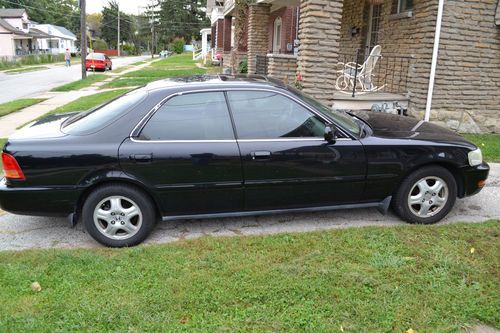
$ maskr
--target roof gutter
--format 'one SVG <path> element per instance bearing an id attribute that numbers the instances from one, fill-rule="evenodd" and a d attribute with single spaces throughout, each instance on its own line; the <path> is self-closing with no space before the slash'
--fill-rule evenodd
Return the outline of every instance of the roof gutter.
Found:
<path id="1" fill-rule="evenodd" d="M 438 10 L 436 24 L 434 43 L 433 50 L 431 67 L 426 105 L 424 120 L 429 121 L 431 112 L 433 91 L 434 91 L 435 75 L 437 64 L 439 48 L 439 44 L 442 22 L 443 10 L 444 4 L 444 0 L 439 0 L 438 6 Z"/>

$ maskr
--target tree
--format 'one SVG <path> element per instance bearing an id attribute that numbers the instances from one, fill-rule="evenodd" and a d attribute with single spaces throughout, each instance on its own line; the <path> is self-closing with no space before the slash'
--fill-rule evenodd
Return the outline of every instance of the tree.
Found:
<path id="1" fill-rule="evenodd" d="M 102 9 L 102 14 L 101 37 L 107 42 L 110 47 L 117 48 L 117 36 L 118 14 L 118 3 L 114 0 L 110 0 L 106 6 Z M 134 25 L 134 21 L 131 16 L 124 13 L 120 11 L 120 37 L 122 42 L 127 42 L 132 41 L 134 32 L 135 32 Z"/>
<path id="2" fill-rule="evenodd" d="M 210 26 L 210 23 L 204 10 L 206 6 L 206 0 L 195 0 L 175 1 L 163 0 L 160 2 L 159 21 L 158 33 L 160 37 L 160 41 L 167 44 L 177 37 L 182 38 L 188 42 L 199 37 L 199 31 L 203 28 Z"/>
<path id="3" fill-rule="evenodd" d="M 102 18 L 102 14 L 100 13 L 90 13 L 92 14 L 87 14 L 86 19 L 87 24 L 88 28 L 94 32 L 95 36 L 100 36 L 101 34 Z"/>

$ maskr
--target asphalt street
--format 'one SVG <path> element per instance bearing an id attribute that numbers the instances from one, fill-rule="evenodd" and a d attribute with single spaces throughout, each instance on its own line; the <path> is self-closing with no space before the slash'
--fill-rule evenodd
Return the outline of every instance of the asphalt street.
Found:
<path id="1" fill-rule="evenodd" d="M 374 209 L 359 209 L 320 213 L 286 214 L 261 217 L 229 218 L 205 220 L 189 220 L 159 223 L 145 243 L 149 244 L 158 243 L 166 243 L 205 236 L 228 236 L 251 235 L 293 232 L 302 232 L 341 228 L 371 226 L 392 226 L 405 224 L 392 213 L 383 216 Z M 37 248 L 93 248 L 101 246 L 90 237 L 85 231 L 81 223 L 74 228 L 69 228 L 65 218 L 56 218 L 20 216 L 13 215 L 0 211 L 0 250 L 19 250 Z M 490 164 L 491 170 L 487 184 L 481 192 L 474 196 L 462 199 L 458 199 L 453 210 L 440 224 L 445 224 L 461 222 L 477 223 L 492 219 L 500 219 L 500 163 Z"/>
<path id="2" fill-rule="evenodd" d="M 57 86 L 77 80 L 81 78 L 81 68 L 79 63 L 74 64 L 70 67 L 60 66 L 54 66 L 45 70 L 15 74 L 6 74 L 0 73 L 0 104 L 21 98 L 28 97 L 31 95 L 47 91 Z M 116 69 L 138 61 L 150 58 L 150 56 L 135 56 L 133 57 L 113 58 L 113 68 Z"/>

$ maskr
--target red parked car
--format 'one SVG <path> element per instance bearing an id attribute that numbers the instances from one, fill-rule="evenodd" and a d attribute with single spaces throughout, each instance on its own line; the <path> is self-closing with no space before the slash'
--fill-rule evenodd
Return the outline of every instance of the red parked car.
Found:
<path id="1" fill-rule="evenodd" d="M 87 55 L 85 65 L 87 70 L 112 70 L 112 62 L 110 58 L 106 55 L 102 53 L 96 53 L 94 52 Z"/>

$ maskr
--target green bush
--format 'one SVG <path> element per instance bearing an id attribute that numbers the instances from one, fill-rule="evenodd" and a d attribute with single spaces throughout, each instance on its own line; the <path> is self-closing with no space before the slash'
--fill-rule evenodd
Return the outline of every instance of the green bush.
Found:
<path id="1" fill-rule="evenodd" d="M 134 44 L 125 44 L 122 47 L 122 51 L 123 49 L 124 53 L 128 55 L 132 55 L 136 54 L 136 49 Z"/>
<path id="2" fill-rule="evenodd" d="M 96 38 L 94 42 L 93 43 L 93 49 L 98 50 L 106 50 L 108 49 L 108 45 L 107 44 L 104 40 L 100 38 Z"/>
<path id="3" fill-rule="evenodd" d="M 239 73 L 246 74 L 248 73 L 248 59 L 245 58 L 239 63 L 238 70 Z"/>
<path id="4" fill-rule="evenodd" d="M 184 52 L 184 50 L 185 42 L 183 38 L 175 38 L 171 44 L 171 48 L 175 53 L 180 54 Z"/>
<path id="5" fill-rule="evenodd" d="M 7 57 L 1 57 L 0 60 L 0 69 L 5 69 L 9 68 L 18 67 L 15 60 L 11 58 Z"/>

